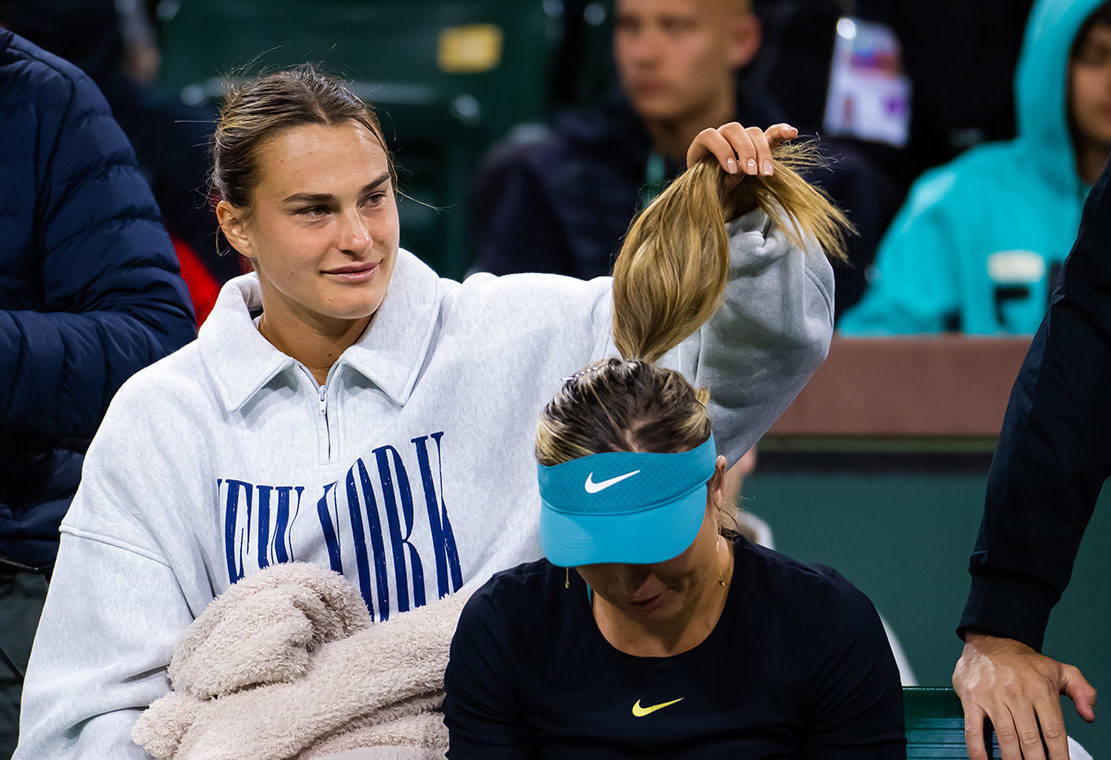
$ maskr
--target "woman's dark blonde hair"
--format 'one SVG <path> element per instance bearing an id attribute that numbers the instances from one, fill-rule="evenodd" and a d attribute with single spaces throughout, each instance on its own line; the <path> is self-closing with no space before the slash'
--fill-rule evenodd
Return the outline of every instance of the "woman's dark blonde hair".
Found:
<path id="1" fill-rule="evenodd" d="M 809 184 L 798 171 L 821 163 L 813 144 L 782 145 L 774 150 L 775 172 L 772 176 L 746 176 L 728 199 L 721 196 L 722 172 L 715 158 L 706 159 L 687 170 L 634 220 L 617 259 L 613 272 L 614 341 L 624 359 L 612 358 L 596 363 L 568 378 L 540 417 L 535 453 L 540 464 L 550 466 L 595 453 L 625 451 L 668 453 L 693 449 L 707 440 L 712 430 L 706 407 L 709 397 L 707 389 L 695 390 L 679 372 L 655 366 L 657 360 L 695 331 L 714 313 L 722 300 L 729 275 L 729 247 L 726 223 L 727 205 L 758 206 L 779 223 L 790 241 L 805 249 L 812 238 L 831 259 L 845 259 L 845 235 L 852 231 L 850 224 L 825 193 Z M 723 527 L 734 526 L 731 511 L 721 514 Z"/>
<path id="2" fill-rule="evenodd" d="M 292 68 L 263 75 L 230 86 L 224 100 L 211 146 L 212 168 L 210 176 L 210 188 L 216 197 L 246 211 L 250 209 L 252 191 L 261 179 L 257 153 L 264 142 L 285 129 L 310 124 L 333 126 L 352 121 L 362 125 L 372 134 L 386 154 L 390 174 L 396 188 L 396 174 L 392 158 L 373 108 L 353 93 L 338 79 L 324 73 L 312 64 L 303 64 Z"/>

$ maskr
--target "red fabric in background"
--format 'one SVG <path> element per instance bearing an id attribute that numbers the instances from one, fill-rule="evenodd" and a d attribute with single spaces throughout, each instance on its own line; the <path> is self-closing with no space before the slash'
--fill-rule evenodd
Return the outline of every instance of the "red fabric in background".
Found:
<path id="1" fill-rule="evenodd" d="M 213 277 L 194 252 L 188 245 L 171 235 L 173 244 L 179 260 L 182 277 L 187 285 L 194 308 L 198 326 L 203 323 L 214 306 L 221 284 L 217 279 Z"/>

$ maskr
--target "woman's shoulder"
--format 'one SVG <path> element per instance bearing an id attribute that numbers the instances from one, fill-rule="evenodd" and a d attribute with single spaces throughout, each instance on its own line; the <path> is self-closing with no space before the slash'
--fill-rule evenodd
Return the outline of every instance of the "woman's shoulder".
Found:
<path id="1" fill-rule="evenodd" d="M 211 385 L 207 380 L 197 341 L 195 340 L 180 349 L 140 370 L 125 381 L 113 397 L 100 430 L 110 429 L 118 422 L 134 432 L 150 429 L 191 425 L 198 421 L 216 401 Z"/>
<path id="2" fill-rule="evenodd" d="M 948 211 L 965 219 L 971 209 L 1011 209 L 1015 199 L 1033 194 L 1039 196 L 1045 194 L 1045 182 L 1031 168 L 1031 164 L 1022 145 L 1010 141 L 988 143 L 969 149 L 946 164 L 926 170 L 912 185 L 904 205 L 920 214 L 931 209 Z M 1000 181 L 1001 176 L 1007 178 L 1005 183 Z"/>
<path id="3" fill-rule="evenodd" d="M 803 562 L 749 543 L 744 549 L 745 584 L 749 593 L 747 609 L 757 609 L 766 626 L 777 630 L 790 647 L 806 653 L 805 661 L 807 670 L 858 668 L 862 673 L 878 668 L 898 682 L 898 672 L 883 625 L 872 602 L 862 591 L 831 567 Z"/>
<path id="4" fill-rule="evenodd" d="M 612 290 L 612 279 L 608 277 L 599 277 L 588 281 L 558 274 L 529 272 L 497 276 L 487 272 L 476 272 L 465 278 L 455 296 L 461 304 L 480 304 L 484 308 L 508 312 L 522 311 L 540 314 L 542 310 L 553 309 L 559 310 L 578 309 L 598 301 L 607 300 Z"/>
<path id="5" fill-rule="evenodd" d="M 874 615 L 874 609 L 868 597 L 835 569 L 826 565 L 804 562 L 740 538 L 737 543 L 746 579 L 756 583 L 749 583 L 750 591 L 778 600 L 782 604 L 795 606 L 798 612 L 807 617 L 844 614 L 851 611 L 864 616 Z"/>
<path id="6" fill-rule="evenodd" d="M 834 578 L 844 580 L 833 568 L 820 564 L 808 562 L 794 558 L 762 545 L 753 542 L 743 537 L 737 537 L 734 541 L 737 552 L 741 554 L 745 573 L 757 571 L 765 573 L 777 582 L 810 585 L 825 583 Z"/>
<path id="7" fill-rule="evenodd" d="M 504 632 L 511 627 L 545 619 L 544 610 L 559 602 L 558 591 L 568 592 L 565 588 L 565 570 L 554 566 L 544 558 L 497 572 L 474 592 L 466 604 L 460 624 L 460 629 L 480 625 L 488 630 Z"/>
<path id="8" fill-rule="evenodd" d="M 170 393 L 195 392 L 203 390 L 203 366 L 198 341 L 195 339 L 189 343 L 138 371 L 125 381 L 119 392 L 125 396 L 166 396 Z"/>
<path id="9" fill-rule="evenodd" d="M 585 281 L 555 274 L 527 273 L 498 276 L 487 273 L 474 273 L 446 298 L 441 317 L 443 327 L 454 334 L 465 334 L 479 351 L 484 345 L 496 349 L 512 344 L 525 351 L 530 347 L 540 347 L 547 352 L 561 347 L 571 349 L 579 362 L 580 347 L 583 358 L 600 352 L 598 344 L 608 338 L 612 307 L 612 279 L 607 277 Z"/>
<path id="10" fill-rule="evenodd" d="M 511 568 L 497 572 L 476 591 L 471 599 L 481 599 L 499 606 L 511 606 L 524 598 L 541 599 L 549 595 L 547 591 L 555 585 L 563 588 L 565 569 L 556 567 L 544 558 L 534 561 L 523 563 Z"/>

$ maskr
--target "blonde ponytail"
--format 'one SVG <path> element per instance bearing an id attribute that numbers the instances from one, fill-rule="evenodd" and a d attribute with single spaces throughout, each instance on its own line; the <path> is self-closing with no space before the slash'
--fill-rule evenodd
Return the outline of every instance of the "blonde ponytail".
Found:
<path id="1" fill-rule="evenodd" d="M 723 173 L 715 158 L 708 158 L 684 172 L 634 220 L 614 266 L 614 341 L 622 356 L 654 362 L 697 330 L 719 307 L 729 275 L 729 246 L 725 223 L 725 202 L 720 190 Z M 850 223 L 825 192 L 805 181 L 798 171 L 823 164 L 813 143 L 783 144 L 772 151 L 777 166 L 772 176 L 745 176 L 731 197 L 747 206 L 756 205 L 781 224 L 788 239 L 801 248 L 807 248 L 806 240 L 812 237 L 831 259 L 844 260 L 846 235 L 853 231 Z"/>

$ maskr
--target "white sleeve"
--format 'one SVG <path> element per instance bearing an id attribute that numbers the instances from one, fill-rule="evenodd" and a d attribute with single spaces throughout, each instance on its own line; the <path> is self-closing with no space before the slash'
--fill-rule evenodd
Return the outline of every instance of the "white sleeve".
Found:
<path id="1" fill-rule="evenodd" d="M 58 558 L 28 668 L 22 699 L 19 743 L 12 760 L 39 760 L 103 758 L 143 760 L 149 756 L 131 740 L 131 729 L 143 709 L 168 691 L 166 668 L 176 640 L 192 619 L 171 569 L 159 562 L 129 549 L 70 534 L 63 534 Z"/>
<path id="2" fill-rule="evenodd" d="M 211 595 L 199 557 L 187 559 L 198 538 L 189 522 L 196 512 L 188 507 L 202 497 L 193 492 L 200 446 L 194 434 L 168 411 L 153 384 L 135 385 L 135 376 L 117 393 L 85 458 L 82 481 L 63 524 L 59 552 L 26 675 L 22 699 L 20 740 L 13 760 L 42 760 L 90 758 L 139 759 L 147 755 L 131 741 L 130 731 L 140 712 L 168 690 L 166 670 L 175 643 Z M 190 580 L 193 599 L 182 587 L 182 577 Z"/>
<path id="3" fill-rule="evenodd" d="M 688 377 L 693 377 L 696 385 L 710 389 L 710 408 L 718 449 L 732 465 L 762 436 L 800 391 L 827 355 L 833 329 L 833 272 L 830 263 L 815 242 L 805 251 L 790 243 L 781 226 L 757 208 L 729 224 L 731 266 L 723 304 L 698 333 L 678 348 L 680 363 Z"/>

